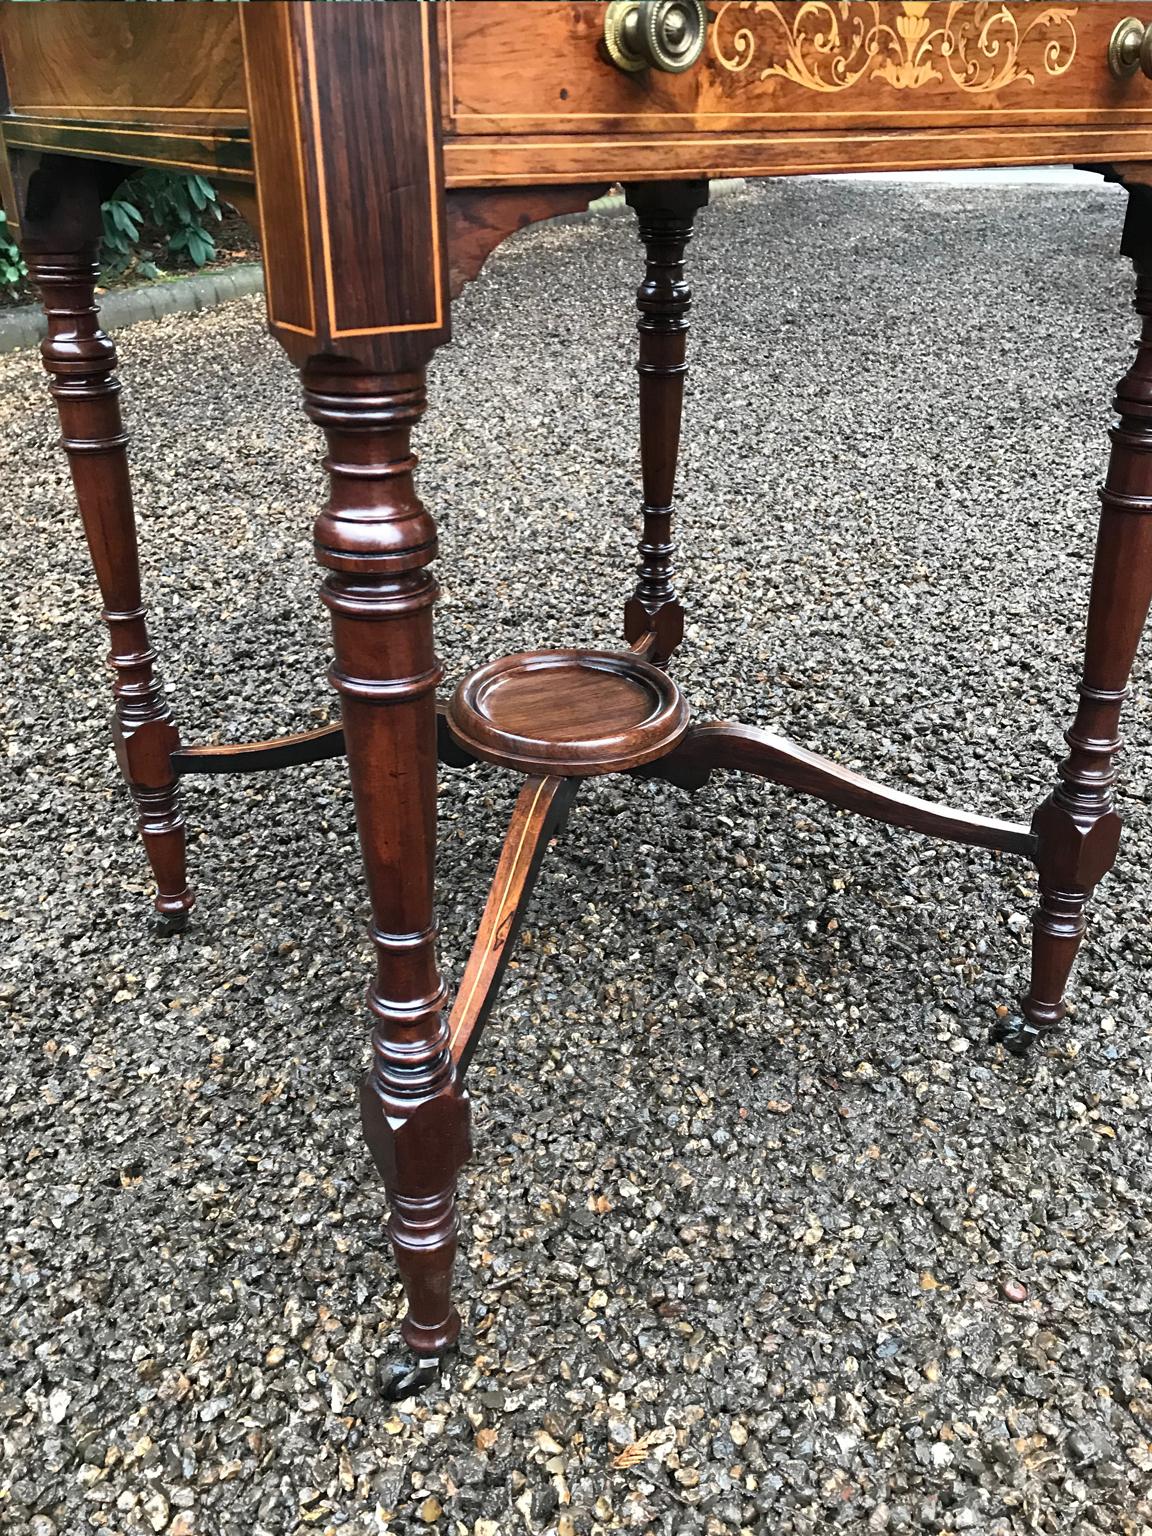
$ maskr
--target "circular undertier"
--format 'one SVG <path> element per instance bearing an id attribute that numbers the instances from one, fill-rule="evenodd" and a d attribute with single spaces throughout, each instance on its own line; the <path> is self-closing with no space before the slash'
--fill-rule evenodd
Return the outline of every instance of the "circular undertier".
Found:
<path id="1" fill-rule="evenodd" d="M 629 770 L 665 755 L 681 740 L 688 726 L 688 707 L 674 682 L 658 668 L 632 654 L 574 650 L 548 650 L 501 657 L 467 676 L 455 691 L 447 711 L 451 730 L 465 748 L 480 758 L 534 775 L 584 776 Z"/>

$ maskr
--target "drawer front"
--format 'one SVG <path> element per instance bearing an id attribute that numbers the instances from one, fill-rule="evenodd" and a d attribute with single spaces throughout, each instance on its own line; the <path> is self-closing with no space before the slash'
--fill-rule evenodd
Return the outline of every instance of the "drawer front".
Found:
<path id="1" fill-rule="evenodd" d="M 20 117 L 98 121 L 244 122 L 248 108 L 236 5 L 166 6 L 125 5 L 121 0 L 89 0 L 86 4 L 0 6 L 0 39 L 9 100 L 6 110 Z"/>
<path id="2" fill-rule="evenodd" d="M 1074 125 L 1123 126 L 1152 122 L 1152 81 L 1139 71 L 1117 80 L 1108 65 L 1109 42 L 1116 24 L 1129 15 L 1152 22 L 1152 2 L 1141 16 L 1138 0 L 1073 4 L 981 3 L 977 0 L 904 0 L 712 1 L 703 55 L 687 73 L 625 72 L 613 65 L 602 43 L 606 4 L 510 0 L 450 0 L 440 7 L 443 100 L 448 135 L 561 135 L 682 133 L 687 130 L 728 134 L 813 128 L 900 130 L 995 123 L 1061 129 Z"/>

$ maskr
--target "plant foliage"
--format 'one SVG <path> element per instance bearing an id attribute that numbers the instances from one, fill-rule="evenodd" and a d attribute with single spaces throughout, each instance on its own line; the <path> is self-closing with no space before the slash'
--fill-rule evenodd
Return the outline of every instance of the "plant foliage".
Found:
<path id="1" fill-rule="evenodd" d="M 157 277 L 160 265 L 168 260 L 202 267 L 216 256 L 216 242 L 208 226 L 222 219 L 222 209 L 215 188 L 200 175 L 147 170 L 123 183 L 102 205 L 103 227 L 100 258 L 104 280 L 119 278 L 130 272 L 145 279 Z M 0 298 L 23 297 L 27 291 L 27 269 L 8 228 L 4 212 L 0 208 Z"/>
<path id="2" fill-rule="evenodd" d="M 199 174 L 146 171 L 129 180 L 103 205 L 104 227 L 102 262 L 108 276 L 120 276 L 132 266 L 142 277 L 156 276 L 158 260 L 183 259 L 200 268 L 217 254 L 215 241 L 205 223 L 219 221 L 223 213 L 214 187 Z M 145 231 L 155 232 L 156 239 L 145 239 Z"/>
<path id="3" fill-rule="evenodd" d="M 27 269 L 17 246 L 11 238 L 4 212 L 0 208 L 0 292 L 8 296 L 13 296 L 22 292 L 27 276 Z"/>

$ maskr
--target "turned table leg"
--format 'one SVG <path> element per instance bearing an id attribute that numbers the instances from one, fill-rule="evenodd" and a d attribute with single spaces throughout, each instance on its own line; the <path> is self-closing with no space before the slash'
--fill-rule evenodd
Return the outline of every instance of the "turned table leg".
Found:
<path id="1" fill-rule="evenodd" d="M 644 507 L 638 584 L 625 609 L 625 637 L 634 644 L 651 632 L 655 640 L 647 656 L 659 665 L 665 663 L 682 640 L 684 622 L 673 579 L 672 506 L 680 437 L 691 291 L 684 277 L 684 258 L 697 210 L 708 202 L 708 181 L 675 183 L 635 183 L 625 187 L 626 200 L 636 213 L 647 258 L 645 276 L 638 290 L 640 437 Z"/>
<path id="2" fill-rule="evenodd" d="M 98 274 L 96 238 L 54 247 L 53 237 L 74 235 L 74 222 L 62 215 L 59 236 L 49 215 L 40 228 L 29 218 L 24 243 L 30 275 L 41 293 L 49 331 L 40 349 L 57 409 L 89 552 L 103 599 L 103 618 L 112 639 L 109 660 L 115 676 L 113 729 L 119 765 L 136 804 L 144 846 L 157 883 L 157 928 L 166 933 L 184 928 L 194 900 L 186 875 L 185 831 L 171 755 L 180 741 L 156 671 L 142 602 L 138 550 L 113 343 L 100 329 L 93 291 Z M 66 210 L 86 203 L 100 209 L 96 190 L 85 181 L 85 168 L 69 167 L 67 193 L 61 188 L 58 202 L 51 202 L 51 183 L 38 189 L 39 202 Z"/>
<path id="3" fill-rule="evenodd" d="M 1009 1020 L 993 1033 L 1013 1050 L 1023 1052 L 1031 1041 L 1057 1024 L 1065 1012 L 1064 990 L 1085 929 L 1084 907 L 1095 885 L 1113 867 L 1122 825 L 1114 803 L 1115 759 L 1120 746 L 1119 721 L 1129 677 L 1152 596 L 1152 189 L 1131 188 L 1122 249 L 1133 261 L 1136 274 L 1135 308 L 1142 318 L 1142 333 L 1135 361 L 1118 385 L 1115 408 L 1121 420 L 1114 429 L 1095 556 L 1079 707 L 1066 739 L 1070 751 L 1059 767 L 1059 784 L 1034 814 L 1041 896 L 1034 921 L 1031 984 L 1022 1002 L 1023 1020 Z"/>
<path id="4" fill-rule="evenodd" d="M 329 498 L 314 527 L 333 635 L 332 681 L 340 693 L 343 733 L 371 907 L 376 964 L 367 999 L 372 1035 L 371 1065 L 360 1094 L 365 1138 L 389 1194 L 389 1232 L 409 1305 L 401 1330 L 418 1363 L 397 1362 L 381 1381 L 385 1393 L 402 1393 L 427 1377 L 461 1331 L 450 1293 L 456 1242 L 455 1186 L 458 1172 L 470 1153 L 468 1104 L 455 1075 L 437 957 L 433 902 L 437 773 L 436 686 L 441 674 L 433 648 L 435 525 L 415 494 L 410 433 L 425 408 L 424 370 L 435 349 L 451 337 L 434 7 L 414 4 L 328 5 L 239 6 L 271 328 L 302 373 L 306 410 L 328 437 Z"/>
<path id="5" fill-rule="evenodd" d="M 389 1232 L 409 1304 L 402 1336 L 426 1367 L 456 1341 L 461 1323 L 449 1297 L 456 1246 L 456 1174 L 470 1154 L 468 1102 L 457 1086 L 436 953 L 433 902 L 437 741 L 435 688 L 442 673 L 433 650 L 432 610 L 437 588 L 428 567 L 436 553 L 436 527 L 414 492 L 409 434 L 425 407 L 424 370 L 382 375 L 318 359 L 303 370 L 306 410 L 327 434 L 330 498 L 316 524 L 316 557 L 328 572 L 323 594 L 332 618 L 334 657 L 332 679 L 340 694 L 349 768 L 371 904 L 378 966 L 367 996 L 372 1023 L 372 1062 L 360 1096 L 365 1137 L 391 1200 Z M 407 1364 L 397 1366 L 385 1391 L 406 1391 L 418 1377 Z"/>

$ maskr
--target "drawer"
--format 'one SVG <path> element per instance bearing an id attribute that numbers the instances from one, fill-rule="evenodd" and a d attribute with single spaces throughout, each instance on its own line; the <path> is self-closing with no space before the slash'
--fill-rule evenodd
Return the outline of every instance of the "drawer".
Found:
<path id="1" fill-rule="evenodd" d="M 896 130 L 990 124 L 1061 130 L 1074 126 L 1119 127 L 1152 123 L 1152 81 L 1139 71 L 1118 80 L 1108 66 L 1109 41 L 1118 22 L 1132 14 L 1152 22 L 1152 2 L 1142 17 L 1137 0 L 1117 4 L 979 3 L 975 0 L 888 3 L 884 0 L 711 1 L 703 54 L 687 73 L 625 72 L 612 63 L 603 44 L 606 4 L 470 0 L 448 0 L 439 11 L 444 119 L 447 136 L 682 134 L 685 130 L 728 135 L 819 128 Z"/>
<path id="2" fill-rule="evenodd" d="M 248 107 L 236 5 L 167 7 L 162 11 L 122 4 L 122 0 L 88 0 L 85 4 L 0 7 L 0 38 L 8 98 L 5 110 L 19 117 L 124 122 L 193 119 L 198 123 L 244 121 Z"/>

